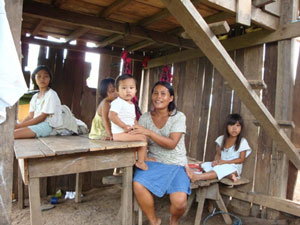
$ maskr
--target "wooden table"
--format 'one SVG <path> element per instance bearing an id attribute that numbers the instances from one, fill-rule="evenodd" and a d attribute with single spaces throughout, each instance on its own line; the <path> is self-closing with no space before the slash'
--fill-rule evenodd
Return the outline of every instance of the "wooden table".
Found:
<path id="1" fill-rule="evenodd" d="M 18 161 L 22 177 L 24 183 L 29 185 L 29 194 L 31 225 L 38 225 L 43 224 L 40 207 L 40 182 L 39 178 L 43 177 L 63 175 L 93 171 L 104 170 L 120 167 L 124 167 L 122 193 L 122 225 L 132 225 L 132 178 L 133 172 L 132 167 L 135 162 L 135 151 L 137 147 L 146 146 L 146 142 L 115 142 L 94 140 L 90 140 L 85 136 L 55 136 L 46 138 L 15 140 L 14 148 L 16 157 Z"/>

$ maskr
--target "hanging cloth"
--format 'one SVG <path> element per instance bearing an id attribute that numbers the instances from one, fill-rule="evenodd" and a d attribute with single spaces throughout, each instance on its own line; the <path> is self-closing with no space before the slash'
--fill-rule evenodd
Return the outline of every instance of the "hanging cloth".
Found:
<path id="1" fill-rule="evenodd" d="M 171 83 L 172 83 L 173 79 L 173 76 L 171 72 L 171 68 L 167 65 L 165 65 L 163 69 L 162 75 L 161 76 L 160 81 L 165 81 Z"/>

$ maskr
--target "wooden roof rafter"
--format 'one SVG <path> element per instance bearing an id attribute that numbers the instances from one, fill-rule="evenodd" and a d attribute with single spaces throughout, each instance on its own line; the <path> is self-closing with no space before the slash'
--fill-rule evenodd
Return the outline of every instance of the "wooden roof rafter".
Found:
<path id="1" fill-rule="evenodd" d="M 190 49 L 196 48 L 196 46 L 192 40 L 185 40 L 166 33 L 150 30 L 145 29 L 137 25 L 129 24 L 129 29 L 127 24 L 122 23 L 108 20 L 101 18 L 96 18 L 92 16 L 85 15 L 64 10 L 49 7 L 45 4 L 33 2 L 24 2 L 23 13 L 28 16 L 41 19 L 45 19 L 51 21 L 57 21 L 61 23 L 70 24 L 78 26 L 85 27 L 96 30 L 111 32 L 122 35 L 128 32 L 129 35 L 133 37 L 140 38 L 145 40 L 149 40 L 170 45 L 177 46 Z"/>
<path id="2" fill-rule="evenodd" d="M 42 27 L 46 22 L 47 21 L 43 19 L 42 18 L 33 30 L 32 33 L 33 36 L 36 36 L 38 34 Z"/>
<path id="3" fill-rule="evenodd" d="M 99 17 L 107 18 L 116 11 L 121 8 L 125 6 L 131 2 L 133 0 L 115 0 L 112 4 L 107 7 L 101 12 L 100 11 Z"/>
<path id="4" fill-rule="evenodd" d="M 73 31 L 69 36 L 65 38 L 66 40 L 66 42 L 71 42 L 69 41 L 75 40 L 81 36 L 89 31 L 91 29 L 84 27 L 79 27 L 79 28 Z"/>
<path id="5" fill-rule="evenodd" d="M 283 130 L 281 130 L 277 122 L 273 117 L 257 95 L 234 62 L 219 41 L 212 32 L 204 20 L 189 0 L 176 1 L 170 0 L 162 0 L 168 9 L 181 24 L 193 39 L 197 45 L 205 54 L 217 70 L 223 72 L 220 73 L 229 84 L 235 91 L 241 100 L 261 125 L 264 129 L 282 150 L 297 169 L 300 169 L 300 156 L 298 150 L 291 141 Z"/>

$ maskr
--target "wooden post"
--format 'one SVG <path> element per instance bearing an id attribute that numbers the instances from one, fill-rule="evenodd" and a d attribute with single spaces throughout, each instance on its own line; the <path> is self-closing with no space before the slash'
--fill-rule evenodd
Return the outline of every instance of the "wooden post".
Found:
<path id="1" fill-rule="evenodd" d="M 293 142 L 297 148 L 300 148 L 300 116 L 299 118 L 300 112 L 300 108 L 298 107 L 300 104 L 300 97 L 299 99 L 300 93 L 300 56 L 298 60 L 298 65 L 296 75 L 293 97 L 293 109 L 292 120 L 294 121 L 295 125 L 295 129 L 292 130 L 292 133 L 291 138 Z M 295 187 L 298 171 L 290 161 L 289 164 L 288 181 L 287 198 L 291 200 L 292 200 L 294 195 Z"/>
<path id="2" fill-rule="evenodd" d="M 122 197 L 121 195 L 122 201 L 121 199 L 122 205 L 122 225 L 132 225 L 132 201 L 132 183 L 133 169 L 130 165 L 130 167 L 125 167 L 123 171 L 124 171 L 123 175 L 122 184 Z"/>
<path id="3" fill-rule="evenodd" d="M 252 153 L 250 155 L 243 164 L 243 168 L 242 177 L 248 179 L 250 182 L 246 184 L 235 188 L 243 192 L 251 192 L 254 180 L 255 163 L 257 150 L 258 146 L 258 139 L 259 135 L 257 126 L 253 124 L 254 117 L 242 102 L 240 112 L 244 120 L 245 125 L 244 128 L 244 134 L 249 144 L 252 149 Z M 244 73 L 246 79 L 251 80 L 262 80 L 263 56 L 263 45 L 255 47 L 244 49 L 244 55 L 242 56 L 244 60 L 244 64 L 242 70 Z M 251 204 L 247 202 L 244 202 L 239 200 L 233 199 L 230 203 L 233 207 L 234 211 L 239 214 L 245 216 L 250 216 Z M 258 96 L 260 95 L 260 91 L 255 91 Z"/>
<path id="4" fill-rule="evenodd" d="M 7 116 L 6 121 L 0 124 L 0 182 L 0 225 L 6 225 L 10 224 L 11 217 L 12 197 L 13 173 L 13 161 L 14 153 L 13 146 L 14 136 L 13 136 L 15 120 L 16 112 L 16 105 L 6 109 Z M 6 14 L 10 27 L 13 37 L 16 49 L 20 59 L 21 53 L 20 39 L 21 31 L 21 25 L 22 11 L 23 1 L 21 0 L 9 1 L 11 0 L 5 0 L 5 8 Z"/>
<path id="5" fill-rule="evenodd" d="M 142 94 L 140 96 L 140 106 L 142 113 L 144 113 L 148 111 L 148 104 L 150 88 L 149 85 L 150 69 L 144 69 L 143 82 L 143 86 L 142 90 L 143 90 Z"/>
<path id="6" fill-rule="evenodd" d="M 275 119 L 280 120 L 286 120 L 290 121 L 292 118 L 293 92 L 293 53 L 292 49 L 294 40 L 284 40 L 278 42 L 278 53 L 277 76 L 276 94 L 275 107 Z M 288 161 L 286 156 L 279 147 L 277 147 L 274 142 L 272 152 L 271 167 L 271 171 L 269 191 L 270 195 L 279 197 L 286 198 L 287 188 Z M 281 2 L 281 11 L 280 24 L 282 25 L 290 23 L 297 18 L 299 0 L 287 0 Z M 279 217 L 279 211 L 269 210 L 267 214 L 268 218 L 275 219 Z M 286 135 L 290 136 L 290 132 L 288 130 Z"/>

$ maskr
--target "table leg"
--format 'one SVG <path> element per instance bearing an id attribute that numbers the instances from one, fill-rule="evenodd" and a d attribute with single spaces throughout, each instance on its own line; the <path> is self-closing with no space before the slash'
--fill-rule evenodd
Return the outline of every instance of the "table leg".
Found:
<path id="1" fill-rule="evenodd" d="M 192 192 L 190 196 L 188 197 L 187 206 L 186 210 L 182 217 L 186 217 L 190 210 L 193 203 L 195 199 L 196 193 L 195 195 L 195 190 L 192 190 Z"/>
<path id="2" fill-rule="evenodd" d="M 30 178 L 29 181 L 29 195 L 30 207 L 30 211 L 31 225 L 41 225 L 42 223 L 42 217 L 40 207 L 40 182 L 39 178 Z"/>
<path id="3" fill-rule="evenodd" d="M 132 225 L 132 182 L 133 170 L 132 166 L 130 166 L 124 168 L 123 175 L 122 180 L 123 178 L 122 189 L 121 203 L 122 205 L 122 225 Z"/>
<path id="4" fill-rule="evenodd" d="M 75 194 L 75 201 L 76 203 L 80 203 L 81 201 L 82 188 L 83 178 L 83 174 L 81 173 L 76 173 L 76 179 Z"/>
<path id="5" fill-rule="evenodd" d="M 194 225 L 200 225 L 202 216 L 203 208 L 206 196 L 207 188 L 205 187 L 203 188 L 198 188 L 197 191 L 196 195 L 197 197 L 198 205 L 196 215 L 195 221 Z"/>
<path id="6" fill-rule="evenodd" d="M 18 207 L 21 209 L 25 208 L 24 207 L 24 184 L 22 178 L 21 172 L 19 166 L 18 169 Z"/>
<path id="7" fill-rule="evenodd" d="M 228 211 L 223 201 L 222 197 L 218 191 L 219 198 L 220 199 L 216 201 L 216 202 L 218 206 L 221 211 L 228 212 Z M 227 214 L 222 214 L 223 217 L 226 224 L 232 224 L 232 222 L 231 217 Z"/>

